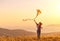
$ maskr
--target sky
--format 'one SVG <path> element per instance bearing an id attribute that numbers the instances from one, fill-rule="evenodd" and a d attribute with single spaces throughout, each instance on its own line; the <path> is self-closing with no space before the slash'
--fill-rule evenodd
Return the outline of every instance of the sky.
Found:
<path id="1" fill-rule="evenodd" d="M 59 27 L 55 28 L 57 27 L 50 27 L 50 25 L 56 25 L 54 26 L 58 25 L 56 26 L 60 25 L 60 0 L 0 0 L 0 28 L 14 29 L 22 29 L 32 31 L 36 31 L 36 25 L 33 20 L 29 21 L 22 21 L 22 19 L 27 19 L 28 18 L 33 19 L 36 15 L 37 14 L 36 9 L 40 9 L 42 13 L 38 16 L 36 20 L 38 24 L 39 20 L 40 21 L 43 23 L 42 28 L 43 26 L 42 32 L 50 32 L 57 31 L 58 29 L 58 32 L 60 28 Z M 47 26 L 48 26 L 48 27 L 47 28 Z M 54 30 L 53 31 L 53 29 L 54 29 Z M 57 29 L 57 30 L 56 31 L 56 29 Z"/>

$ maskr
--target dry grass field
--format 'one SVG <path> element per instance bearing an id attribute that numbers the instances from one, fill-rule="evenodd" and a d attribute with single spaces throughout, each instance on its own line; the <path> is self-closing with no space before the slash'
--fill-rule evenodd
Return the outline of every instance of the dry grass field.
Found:
<path id="1" fill-rule="evenodd" d="M 38 40 L 36 36 L 23 36 L 11 37 L 5 36 L 1 36 L 0 39 L 0 41 L 60 41 L 60 36 L 56 37 L 51 36 L 45 37 L 47 36 L 42 36 L 41 39 Z"/>

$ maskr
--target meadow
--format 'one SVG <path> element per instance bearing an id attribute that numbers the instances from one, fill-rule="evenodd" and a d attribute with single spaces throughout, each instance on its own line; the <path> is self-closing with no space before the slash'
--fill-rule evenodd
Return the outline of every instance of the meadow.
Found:
<path id="1" fill-rule="evenodd" d="M 53 36 L 49 36 L 47 37 L 45 36 L 41 36 L 40 40 L 39 38 L 38 40 L 36 36 L 14 36 L 16 37 L 10 36 L 0 36 L 0 41 L 60 41 L 60 36 L 55 36 L 57 37 Z"/>

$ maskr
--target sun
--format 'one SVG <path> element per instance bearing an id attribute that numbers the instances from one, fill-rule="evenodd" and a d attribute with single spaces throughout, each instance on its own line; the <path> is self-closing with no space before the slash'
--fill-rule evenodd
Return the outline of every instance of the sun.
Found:
<path id="1" fill-rule="evenodd" d="M 56 3 L 56 8 L 60 13 L 60 3 L 59 3 L 57 5 Z"/>
<path id="2" fill-rule="evenodd" d="M 58 7 L 56 8 L 60 10 L 60 4 L 58 4 L 57 6 Z"/>
<path id="3" fill-rule="evenodd" d="M 58 3 L 55 5 L 55 9 L 56 15 L 60 16 L 60 3 Z"/>

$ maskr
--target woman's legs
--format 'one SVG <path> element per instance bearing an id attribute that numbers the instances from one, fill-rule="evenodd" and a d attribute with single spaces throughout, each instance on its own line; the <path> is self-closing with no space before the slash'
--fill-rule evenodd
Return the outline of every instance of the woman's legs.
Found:
<path id="1" fill-rule="evenodd" d="M 41 30 L 37 30 L 37 36 L 39 40 L 40 38 Z"/>

